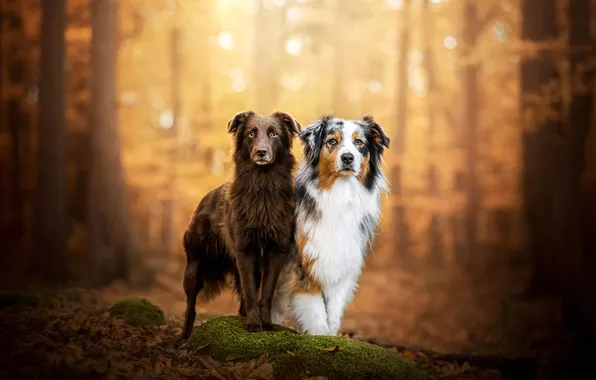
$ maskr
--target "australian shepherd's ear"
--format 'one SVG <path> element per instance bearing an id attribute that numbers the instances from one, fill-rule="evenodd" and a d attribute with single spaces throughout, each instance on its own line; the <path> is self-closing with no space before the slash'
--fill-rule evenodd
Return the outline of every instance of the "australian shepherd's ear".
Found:
<path id="1" fill-rule="evenodd" d="M 370 130 L 371 136 L 376 144 L 382 148 L 382 146 L 389 148 L 390 143 L 390 139 L 385 133 L 380 125 L 376 122 L 372 116 L 367 114 L 363 117 L 363 121 L 367 124 Z"/>
<path id="2" fill-rule="evenodd" d="M 275 112 L 271 115 L 278 119 L 285 127 L 290 133 L 291 137 L 298 135 L 301 131 L 301 126 L 299 122 L 295 118 L 290 115 L 286 113 L 280 112 Z"/>
<path id="3" fill-rule="evenodd" d="M 239 130 L 242 129 L 250 118 L 256 114 L 252 111 L 245 111 L 239 113 L 235 115 L 235 117 L 228 122 L 228 133 L 236 135 Z"/>
<path id="4" fill-rule="evenodd" d="M 304 155 L 305 159 L 315 165 L 316 165 L 319 157 L 320 150 L 322 146 L 329 121 L 333 118 L 331 115 L 325 115 L 308 126 L 301 132 L 299 136 L 304 145 Z"/>

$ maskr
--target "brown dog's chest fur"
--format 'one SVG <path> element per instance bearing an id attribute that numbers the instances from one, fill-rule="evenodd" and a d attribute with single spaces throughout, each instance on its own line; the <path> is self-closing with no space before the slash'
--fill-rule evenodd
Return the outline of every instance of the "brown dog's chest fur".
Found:
<path id="1" fill-rule="evenodd" d="M 277 169 L 273 168 L 265 173 L 256 173 L 252 170 L 236 173 L 234 177 L 224 185 L 224 208 L 221 213 L 220 217 L 222 221 L 222 235 L 230 251 L 236 249 L 241 251 L 266 249 L 285 252 L 289 251 L 293 239 L 294 219 L 294 193 L 291 175 L 285 169 L 277 174 Z"/>

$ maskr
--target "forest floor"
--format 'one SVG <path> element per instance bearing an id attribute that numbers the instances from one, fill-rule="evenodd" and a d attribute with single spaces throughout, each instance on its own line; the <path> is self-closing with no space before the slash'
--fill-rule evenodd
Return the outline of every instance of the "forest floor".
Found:
<path id="1" fill-rule="evenodd" d="M 46 293 L 31 302 L 28 298 L 0 302 L 0 379 L 40 378 L 49 379 L 95 379 L 158 378 L 185 379 L 189 378 L 210 379 L 274 379 L 274 367 L 265 356 L 248 362 L 235 358 L 229 358 L 227 362 L 219 362 L 208 356 L 191 350 L 179 339 L 182 322 L 181 318 L 168 318 L 166 324 L 159 326 L 131 326 L 123 319 L 111 317 L 100 291 L 72 289 Z M 436 378 L 449 379 L 479 379 L 496 380 L 505 378 L 498 370 L 476 367 L 467 362 L 461 363 L 423 352 L 389 347 L 387 349 L 404 358 Z M 202 323 L 207 316 L 200 316 L 198 322 Z"/>
<path id="2" fill-rule="evenodd" d="M 543 316 L 556 315 L 558 304 L 553 300 L 544 300 L 539 303 L 511 302 L 512 296 L 519 291 L 519 285 L 507 272 L 502 277 L 494 270 L 476 279 L 455 271 L 424 268 L 415 270 L 385 265 L 369 265 L 364 272 L 356 297 L 346 312 L 342 327 L 342 335 L 381 345 L 410 360 L 438 378 L 459 379 L 534 379 L 536 360 L 553 338 L 548 325 L 556 323 Z M 175 260 L 156 263 L 160 269 L 154 286 L 146 290 L 133 289 L 124 283 L 118 282 L 99 290 L 66 290 L 48 295 L 41 309 L 27 313 L 15 313 L 9 309 L 0 311 L 0 347 L 3 351 L 0 366 L 23 359 L 30 363 L 48 363 L 72 377 L 92 367 L 105 374 L 109 367 L 121 377 L 155 376 L 168 377 L 194 375 L 209 378 L 234 378 L 250 376 L 255 364 L 218 363 L 211 359 L 190 353 L 178 339 L 185 308 L 185 301 L 181 281 L 183 266 Z M 127 298 L 147 298 L 163 309 L 168 319 L 167 325 L 154 328 L 132 328 L 108 317 L 105 311 L 112 303 Z M 210 303 L 198 305 L 198 312 L 204 320 L 213 316 L 237 314 L 238 302 L 234 293 L 225 292 Z M 19 373 L 26 375 L 28 366 L 18 366 Z M 10 332 L 17 345 L 4 335 Z M 196 326 L 202 322 L 199 317 Z"/>

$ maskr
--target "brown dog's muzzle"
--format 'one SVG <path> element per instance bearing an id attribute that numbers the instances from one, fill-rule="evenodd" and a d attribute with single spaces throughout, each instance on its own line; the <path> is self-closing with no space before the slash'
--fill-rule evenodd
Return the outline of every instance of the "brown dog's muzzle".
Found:
<path id="1" fill-rule="evenodd" d="M 251 153 L 251 157 L 252 161 L 259 165 L 265 165 L 269 164 L 273 162 L 272 148 L 268 141 L 257 141 L 254 146 Z"/>

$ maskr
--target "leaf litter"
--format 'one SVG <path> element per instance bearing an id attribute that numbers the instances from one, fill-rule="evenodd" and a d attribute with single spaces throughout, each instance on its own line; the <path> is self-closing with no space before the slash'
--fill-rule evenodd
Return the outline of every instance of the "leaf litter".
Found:
<path id="1" fill-rule="evenodd" d="M 185 343 L 180 340 L 181 322 L 177 320 L 168 320 L 165 326 L 133 326 L 126 324 L 124 319 L 110 317 L 105 305 L 98 302 L 92 291 L 76 290 L 66 290 L 51 295 L 35 309 L 16 312 L 9 307 L 0 310 L 0 375 L 16 378 L 66 378 L 77 379 L 100 378 L 156 378 L 179 379 L 197 378 L 206 379 L 254 379 L 269 380 L 275 378 L 275 368 L 266 352 L 256 359 L 248 361 L 239 354 L 229 354 L 222 363 L 205 354 L 207 345 L 189 353 Z M 462 365 L 435 360 L 422 352 L 415 352 L 390 348 L 391 352 L 413 363 L 438 379 L 474 379 L 499 380 L 504 378 L 498 371 L 475 368 L 466 363 Z M 338 345 L 325 349 L 330 353 L 338 352 L 342 348 Z M 323 375 L 309 379 L 326 379 Z M 295 352 L 287 351 L 289 356 L 296 356 Z"/>

